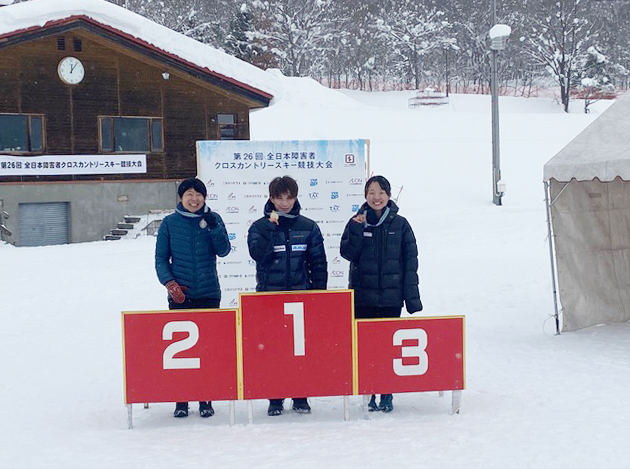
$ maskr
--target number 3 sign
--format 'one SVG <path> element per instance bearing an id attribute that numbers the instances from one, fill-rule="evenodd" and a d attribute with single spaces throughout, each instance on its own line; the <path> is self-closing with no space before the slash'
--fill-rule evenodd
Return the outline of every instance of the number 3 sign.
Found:
<path id="1" fill-rule="evenodd" d="M 464 364 L 463 317 L 446 317 L 442 318 L 418 318 L 357 320 L 357 334 L 359 381 L 359 394 L 455 390 L 464 389 Z"/>

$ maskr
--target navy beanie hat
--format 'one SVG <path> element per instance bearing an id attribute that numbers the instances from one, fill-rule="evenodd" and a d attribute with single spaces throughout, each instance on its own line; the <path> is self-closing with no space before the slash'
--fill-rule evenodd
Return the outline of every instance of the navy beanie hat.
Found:
<path id="1" fill-rule="evenodd" d="M 181 182 L 178 188 L 178 194 L 181 198 L 185 192 L 191 188 L 192 188 L 196 191 L 204 196 L 204 199 L 207 195 L 207 190 L 205 184 L 200 180 L 196 178 L 191 178 L 185 180 Z"/>
<path id="2" fill-rule="evenodd" d="M 389 197 L 391 197 L 391 186 L 388 180 L 384 177 L 379 175 L 380 176 L 374 176 L 368 179 L 365 185 L 365 197 L 367 197 L 368 189 L 370 185 L 374 182 L 378 183 L 382 190 L 384 190 Z"/>

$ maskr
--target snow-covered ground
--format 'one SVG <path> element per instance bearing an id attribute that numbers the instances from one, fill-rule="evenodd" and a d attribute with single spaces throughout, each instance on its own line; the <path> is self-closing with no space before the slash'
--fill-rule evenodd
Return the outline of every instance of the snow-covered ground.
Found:
<path id="1" fill-rule="evenodd" d="M 173 404 L 154 404 L 147 410 L 134 406 L 134 429 L 128 430 L 123 395 L 120 311 L 165 309 L 165 292 L 153 273 L 154 238 L 143 236 L 130 240 L 28 248 L 0 245 L 0 358 L 1 368 L 0 468 L 248 468 L 589 468 L 628 468 L 627 439 L 630 427 L 624 396 L 630 386 L 630 323 L 607 325 L 555 336 L 541 166 L 611 104 L 597 102 L 588 116 L 579 112 L 580 104 L 574 102 L 575 113 L 565 114 L 552 99 L 501 98 L 501 165 L 507 193 L 500 208 L 491 203 L 490 97 L 453 95 L 449 106 L 409 110 L 406 103 L 412 92 L 367 93 L 330 91 L 307 79 L 278 78 L 284 90 L 271 107 L 252 114 L 252 137 L 259 140 L 365 138 L 371 141 L 371 171 L 387 176 L 400 193 L 401 214 L 410 220 L 419 242 L 421 290 L 426 315 L 466 315 L 467 387 L 463 392 L 461 415 L 450 415 L 450 398 L 433 393 L 395 394 L 395 412 L 363 418 L 360 396 L 350 397 L 350 421 L 343 421 L 342 397 L 312 398 L 313 414 L 300 416 L 290 411 L 277 418 L 266 417 L 267 401 L 254 401 L 254 424 L 248 423 L 246 402 L 236 403 L 236 425 L 229 427 L 228 402 L 215 402 L 216 416 L 201 420 L 194 405 L 188 419 L 172 418 Z"/>

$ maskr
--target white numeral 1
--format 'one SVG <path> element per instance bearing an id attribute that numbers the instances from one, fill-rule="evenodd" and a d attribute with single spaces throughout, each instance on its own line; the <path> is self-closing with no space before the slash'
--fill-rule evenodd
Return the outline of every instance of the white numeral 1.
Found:
<path id="1" fill-rule="evenodd" d="M 428 338 L 425 330 L 421 329 L 402 329 L 395 332 L 393 338 L 393 345 L 397 346 L 402 345 L 403 340 L 408 339 L 416 339 L 419 344 L 411 346 L 402 346 L 402 357 L 417 357 L 420 363 L 413 365 L 404 365 L 402 358 L 397 358 L 393 360 L 393 369 L 396 375 L 401 376 L 417 376 L 425 374 L 428 370 L 429 362 L 428 356 L 425 350 L 428 343 Z"/>
<path id="2" fill-rule="evenodd" d="M 294 303 L 284 303 L 284 315 L 293 315 L 294 355 L 297 356 L 305 356 L 305 332 L 304 309 L 304 304 L 300 302 Z"/>
<path id="3" fill-rule="evenodd" d="M 178 358 L 174 357 L 175 354 L 192 348 L 197 342 L 199 338 L 199 330 L 197 324 L 191 321 L 175 321 L 165 324 L 162 335 L 163 340 L 172 340 L 174 332 L 184 332 L 188 333 L 188 337 L 171 344 L 164 350 L 163 357 L 163 369 L 200 369 L 200 358 Z"/>

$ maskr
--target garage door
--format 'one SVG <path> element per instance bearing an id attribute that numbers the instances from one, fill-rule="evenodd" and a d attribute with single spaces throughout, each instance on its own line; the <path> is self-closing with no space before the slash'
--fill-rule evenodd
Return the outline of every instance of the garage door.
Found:
<path id="1" fill-rule="evenodd" d="M 65 202 L 57 202 L 55 203 L 37 203 L 19 204 L 19 246 L 42 246 L 69 243 L 69 203 Z"/>

